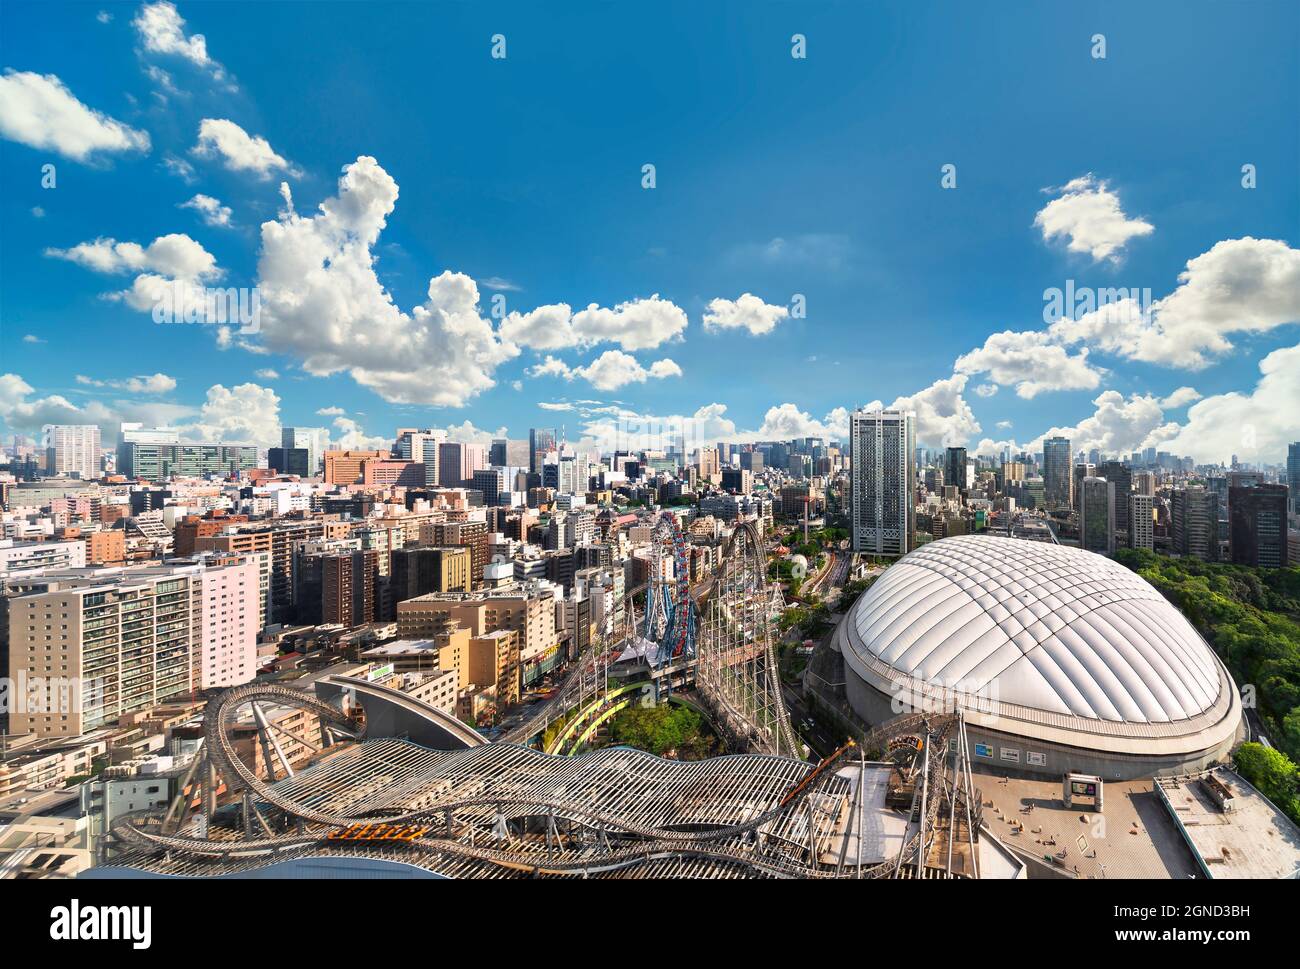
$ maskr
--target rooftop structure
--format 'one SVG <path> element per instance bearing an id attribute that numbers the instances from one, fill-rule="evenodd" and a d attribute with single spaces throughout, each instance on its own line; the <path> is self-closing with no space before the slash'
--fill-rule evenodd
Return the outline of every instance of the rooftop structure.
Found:
<path id="1" fill-rule="evenodd" d="M 1220 767 L 1195 775 L 1156 779 L 1156 792 L 1193 854 L 1201 873 L 1207 878 L 1281 878 L 1300 879 L 1300 829 L 1266 798 L 1231 769 Z"/>

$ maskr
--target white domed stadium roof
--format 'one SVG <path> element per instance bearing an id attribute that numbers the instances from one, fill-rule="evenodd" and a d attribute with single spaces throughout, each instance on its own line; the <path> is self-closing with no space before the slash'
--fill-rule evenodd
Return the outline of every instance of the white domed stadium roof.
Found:
<path id="1" fill-rule="evenodd" d="M 1080 549 L 1017 539 L 971 535 L 933 542 L 913 551 L 891 566 L 855 604 L 842 637 L 846 662 L 867 679 L 989 697 L 1024 712 L 1023 718 L 1063 726 L 1091 720 L 1096 729 L 1111 724 L 1170 725 L 1212 712 L 1217 722 L 1236 698 L 1230 681 L 1214 653 L 1185 618 L 1144 579 L 1110 559 Z"/>

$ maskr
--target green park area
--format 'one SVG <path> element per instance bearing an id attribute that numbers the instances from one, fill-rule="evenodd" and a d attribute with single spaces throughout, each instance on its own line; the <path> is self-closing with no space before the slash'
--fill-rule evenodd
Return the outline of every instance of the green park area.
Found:
<path id="1" fill-rule="evenodd" d="M 629 746 L 671 759 L 690 761 L 705 759 L 721 752 L 721 745 L 702 715 L 688 707 L 673 703 L 667 703 L 651 707 L 630 706 L 620 711 L 610 723 L 609 740 L 612 744 Z"/>
<path id="2" fill-rule="evenodd" d="M 1159 589 L 1185 615 L 1223 660 L 1249 705 L 1253 702 L 1263 730 L 1275 750 L 1256 744 L 1243 745 L 1235 757 L 1241 774 L 1300 824 L 1300 775 L 1296 766 L 1300 758 L 1300 568 L 1266 569 L 1163 556 L 1144 550 L 1120 550 L 1115 558 Z"/>

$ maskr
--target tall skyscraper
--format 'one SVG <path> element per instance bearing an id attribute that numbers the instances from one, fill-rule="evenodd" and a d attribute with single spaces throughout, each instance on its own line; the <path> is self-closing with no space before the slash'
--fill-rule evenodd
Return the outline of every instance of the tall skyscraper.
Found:
<path id="1" fill-rule="evenodd" d="M 438 483 L 443 487 L 461 487 L 471 480 L 475 471 L 486 468 L 486 450 L 483 445 L 455 442 L 443 442 L 438 447 Z"/>
<path id="2" fill-rule="evenodd" d="M 1300 441 L 1288 445 L 1287 466 L 1286 474 L 1289 493 L 1289 500 L 1291 504 L 1291 511 L 1295 514 L 1300 515 Z"/>
<path id="3" fill-rule="evenodd" d="M 1043 445 L 1044 450 L 1043 471 L 1045 504 L 1050 508 L 1072 508 L 1071 445 L 1070 439 L 1058 436 L 1046 439 Z"/>
<path id="4" fill-rule="evenodd" d="M 1084 549 L 1103 554 L 1113 554 L 1115 549 L 1116 509 L 1116 489 L 1114 483 L 1102 477 L 1088 476 L 1082 479 L 1078 499 L 1080 519 L 1080 544 Z"/>
<path id="5" fill-rule="evenodd" d="M 43 429 L 43 441 L 46 452 L 46 471 L 52 475 L 75 475 L 87 480 L 98 478 L 100 474 L 100 429 L 98 425 L 45 425 Z"/>
<path id="6" fill-rule="evenodd" d="M 426 464 L 426 457 L 431 450 L 435 450 L 446 439 L 446 431 L 406 429 L 399 431 L 396 443 L 397 456 L 403 460 Z"/>
<path id="7" fill-rule="evenodd" d="M 556 450 L 556 437 L 554 429 L 532 428 L 529 433 L 529 471 L 540 475 L 545 457 L 548 453 Z"/>
<path id="8" fill-rule="evenodd" d="M 281 447 L 285 449 L 305 449 L 307 453 L 307 467 L 310 476 L 320 475 L 324 452 L 327 446 L 328 434 L 324 428 L 282 427 L 281 438 Z"/>
<path id="9" fill-rule="evenodd" d="M 1217 561 L 1219 557 L 1218 523 L 1219 517 L 1219 495 L 1200 486 L 1191 486 L 1177 489 L 1172 492 L 1173 551 L 1179 555 L 1192 556 L 1208 561 Z"/>
<path id="10" fill-rule="evenodd" d="M 915 416 L 909 411 L 854 411 L 850 425 L 852 547 L 855 552 L 883 555 L 903 555 L 912 549 L 915 526 Z"/>
<path id="11" fill-rule="evenodd" d="M 1261 484 L 1253 486 L 1233 486 L 1229 488 L 1230 542 L 1231 561 L 1236 564 L 1273 568 L 1286 567 L 1288 563 L 1287 530 L 1287 489 L 1284 485 Z"/>
<path id="12" fill-rule="evenodd" d="M 1097 465 L 1096 474 L 1114 485 L 1115 527 L 1122 536 L 1127 536 L 1129 529 L 1129 507 L 1128 496 L 1132 489 L 1132 472 L 1129 466 L 1118 460 L 1106 460 Z"/>
<path id="13" fill-rule="evenodd" d="M 564 494 L 578 494 L 585 493 L 587 488 L 586 465 L 586 459 L 575 455 L 561 455 L 558 464 L 557 492 Z"/>
<path id="14" fill-rule="evenodd" d="M 1072 507 L 1077 513 L 1080 509 L 1081 503 L 1081 489 L 1083 478 L 1096 475 L 1096 470 L 1094 465 L 1084 462 L 1080 462 L 1074 465 L 1071 482 Z"/>
<path id="15" fill-rule="evenodd" d="M 967 450 L 963 447 L 950 447 L 946 449 L 944 483 L 955 485 L 963 496 L 968 493 L 967 464 Z"/>

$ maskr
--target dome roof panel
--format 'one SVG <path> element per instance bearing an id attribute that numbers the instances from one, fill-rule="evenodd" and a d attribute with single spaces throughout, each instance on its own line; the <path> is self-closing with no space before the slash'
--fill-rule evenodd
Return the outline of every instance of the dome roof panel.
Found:
<path id="1" fill-rule="evenodd" d="M 1193 718 L 1215 704 L 1221 684 L 1217 658 L 1185 618 L 1144 579 L 1114 561 L 1077 548 L 971 534 L 929 543 L 899 560 L 855 603 L 848 640 L 851 650 L 892 666 L 897 672 L 942 688 L 986 686 L 996 699 L 1043 711 L 1101 720 L 1160 723 Z"/>

